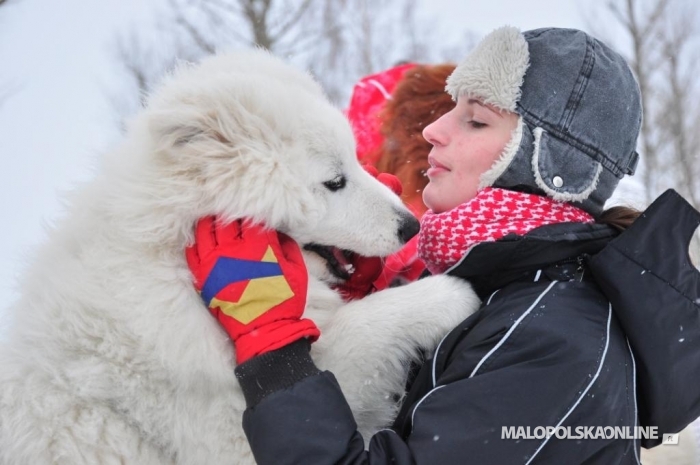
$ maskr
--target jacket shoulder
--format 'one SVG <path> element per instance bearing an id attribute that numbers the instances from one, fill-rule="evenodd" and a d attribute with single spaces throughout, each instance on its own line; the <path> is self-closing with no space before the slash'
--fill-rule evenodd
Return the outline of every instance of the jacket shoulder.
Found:
<path id="1" fill-rule="evenodd" d="M 700 304 L 700 274 L 691 261 L 688 253 L 690 241 L 700 224 L 700 213 L 673 190 L 669 190 L 660 197 L 624 232 L 590 260 L 591 270 L 601 289 L 610 297 L 615 315 L 625 332 L 638 363 L 637 382 L 640 404 L 640 422 L 642 426 L 657 426 L 660 433 L 676 433 L 700 415 L 700 396 L 697 391 L 687 387 L 696 384 L 697 374 L 700 370 L 700 328 L 698 324 Z M 644 441 L 645 447 L 657 445 L 661 439 Z"/>

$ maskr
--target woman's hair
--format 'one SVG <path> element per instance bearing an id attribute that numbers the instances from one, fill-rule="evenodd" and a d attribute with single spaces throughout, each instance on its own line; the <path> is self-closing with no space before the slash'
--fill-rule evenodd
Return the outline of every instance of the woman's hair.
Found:
<path id="1" fill-rule="evenodd" d="M 623 231 L 630 227 L 635 220 L 643 213 L 631 207 L 623 206 L 616 206 L 605 210 L 596 218 L 596 222 L 602 224 L 606 224 L 615 228 L 621 231 Z"/>
<path id="2" fill-rule="evenodd" d="M 432 146 L 422 136 L 423 129 L 455 106 L 455 102 L 445 91 L 446 79 L 456 67 L 452 64 L 419 65 L 407 71 L 403 76 L 392 93 L 392 98 L 388 100 L 380 114 L 381 126 L 380 132 L 384 138 L 376 168 L 381 172 L 386 172 L 396 175 L 402 183 L 404 192 L 403 198 L 405 202 L 420 194 L 429 181 L 424 172 L 430 167 L 427 158 Z"/>

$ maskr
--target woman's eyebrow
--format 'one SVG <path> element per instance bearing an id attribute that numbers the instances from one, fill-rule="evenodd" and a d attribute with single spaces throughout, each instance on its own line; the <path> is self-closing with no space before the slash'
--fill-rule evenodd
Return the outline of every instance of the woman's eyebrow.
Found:
<path id="1" fill-rule="evenodd" d="M 468 103 L 472 104 L 476 104 L 495 114 L 497 116 L 501 118 L 503 118 L 503 116 L 500 111 L 495 110 L 492 108 L 486 105 L 482 102 L 476 99 L 470 99 L 469 98 Z"/>

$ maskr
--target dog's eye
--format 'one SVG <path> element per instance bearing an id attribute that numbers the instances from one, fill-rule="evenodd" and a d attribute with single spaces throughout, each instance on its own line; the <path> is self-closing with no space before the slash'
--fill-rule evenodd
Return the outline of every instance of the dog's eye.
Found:
<path id="1" fill-rule="evenodd" d="M 345 187 L 346 183 L 346 178 L 342 175 L 337 177 L 332 180 L 324 182 L 323 185 L 329 190 L 333 192 L 337 191 Z"/>

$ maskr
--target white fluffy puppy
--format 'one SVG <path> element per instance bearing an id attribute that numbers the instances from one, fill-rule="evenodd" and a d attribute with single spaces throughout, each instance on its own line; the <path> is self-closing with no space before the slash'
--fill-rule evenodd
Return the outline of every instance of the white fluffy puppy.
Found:
<path id="1" fill-rule="evenodd" d="M 465 283 L 442 275 L 346 304 L 327 286 L 343 274 L 338 250 L 348 250 L 366 255 L 386 255 L 398 249 L 416 226 L 396 196 L 361 168 L 355 158 L 353 137 L 344 116 L 330 105 L 314 80 L 261 50 L 211 57 L 198 66 L 180 68 L 150 99 L 147 108 L 131 122 L 124 143 L 106 157 L 96 178 L 72 196 L 68 213 L 40 251 L 23 282 L 21 300 L 13 307 L 13 321 L 0 349 L 0 459 L 2 465 L 85 464 L 240 464 L 253 462 L 241 425 L 244 400 L 233 374 L 233 346 L 199 299 L 185 261 L 184 249 L 193 240 L 193 226 L 200 217 L 213 214 L 228 219 L 248 217 L 290 234 L 301 245 L 316 244 L 305 256 L 311 277 L 305 315 L 315 320 L 323 334 L 312 350 L 319 367 L 334 371 L 365 434 L 385 425 L 395 412 L 394 394 L 402 391 L 407 364 L 416 357 L 416 349 L 431 349 L 448 330 L 477 308 L 476 297 Z"/>

